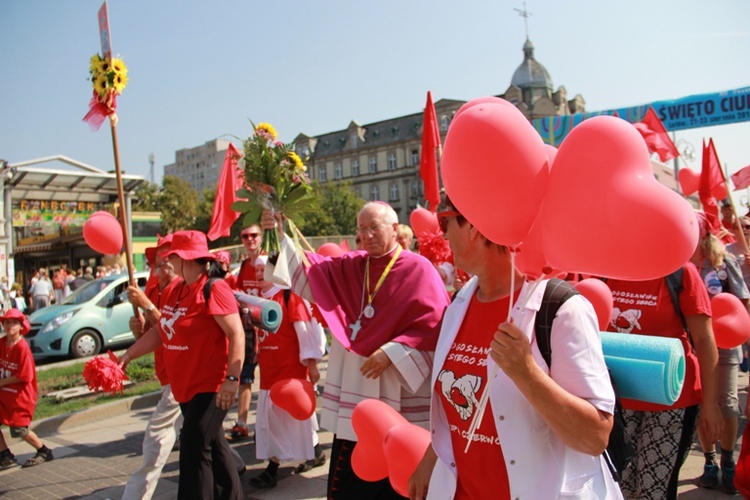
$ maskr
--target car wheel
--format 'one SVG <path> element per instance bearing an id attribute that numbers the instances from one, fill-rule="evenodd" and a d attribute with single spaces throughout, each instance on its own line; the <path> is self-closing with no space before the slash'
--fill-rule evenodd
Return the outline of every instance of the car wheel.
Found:
<path id="1" fill-rule="evenodd" d="M 93 356 L 99 353 L 101 346 L 101 342 L 97 333 L 91 330 L 81 330 L 74 335 L 70 345 L 70 353 L 72 357 L 79 358 Z"/>

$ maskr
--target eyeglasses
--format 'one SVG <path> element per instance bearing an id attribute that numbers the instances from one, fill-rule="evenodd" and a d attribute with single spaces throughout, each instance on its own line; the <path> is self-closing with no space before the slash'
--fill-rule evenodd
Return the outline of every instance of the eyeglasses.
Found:
<path id="1" fill-rule="evenodd" d="M 457 217 L 462 215 L 461 213 L 453 210 L 447 210 L 449 211 L 438 212 L 436 215 L 440 229 L 444 234 L 447 230 L 448 217 Z"/>
<path id="2" fill-rule="evenodd" d="M 369 234 L 367 233 L 374 234 L 379 233 L 382 229 L 384 226 L 381 224 L 375 224 L 369 227 L 364 227 L 362 226 L 358 227 L 358 233 L 364 235 Z"/>
<path id="3" fill-rule="evenodd" d="M 261 235 L 259 234 L 261 233 L 245 233 L 241 235 L 242 239 L 247 240 L 247 239 L 256 238 Z"/>

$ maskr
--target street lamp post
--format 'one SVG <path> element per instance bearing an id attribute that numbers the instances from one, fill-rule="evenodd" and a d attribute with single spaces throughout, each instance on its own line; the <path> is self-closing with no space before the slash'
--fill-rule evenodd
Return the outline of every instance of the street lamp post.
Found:
<path id="1" fill-rule="evenodd" d="M 11 257 L 13 252 L 12 231 L 12 206 L 11 187 L 10 183 L 16 171 L 16 167 L 11 167 L 8 162 L 4 160 L 0 160 L 0 185 L 2 185 L 3 196 L 2 219 L 3 234 L 0 237 L 0 246 L 4 255 L 5 260 L 4 265 L 0 271 L 0 275 L 7 277 L 10 285 L 14 280 L 14 271 Z"/>

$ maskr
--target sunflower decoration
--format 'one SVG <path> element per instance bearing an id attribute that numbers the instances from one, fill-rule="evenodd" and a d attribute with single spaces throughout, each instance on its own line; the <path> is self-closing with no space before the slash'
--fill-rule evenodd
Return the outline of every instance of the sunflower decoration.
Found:
<path id="1" fill-rule="evenodd" d="M 89 74 L 93 87 L 93 96 L 90 103 L 90 111 L 84 118 L 94 129 L 98 129 L 107 116 L 116 122 L 116 97 L 122 93 L 128 82 L 127 67 L 121 59 L 117 58 L 102 57 L 97 53 L 90 58 Z"/>
<path id="2" fill-rule="evenodd" d="M 244 188 L 237 192 L 237 198 L 249 200 L 235 202 L 231 209 L 245 214 L 244 224 L 258 223 L 263 210 L 282 213 L 294 229 L 294 222 L 300 223 L 302 215 L 312 210 L 313 190 L 306 172 L 307 168 L 302 160 L 293 149 L 293 145 L 279 141 L 277 131 L 271 124 L 263 122 L 253 126 L 253 132 L 244 142 Z M 270 254 L 278 253 L 280 247 L 278 237 L 275 230 L 266 230 L 263 235 L 263 249 Z"/>

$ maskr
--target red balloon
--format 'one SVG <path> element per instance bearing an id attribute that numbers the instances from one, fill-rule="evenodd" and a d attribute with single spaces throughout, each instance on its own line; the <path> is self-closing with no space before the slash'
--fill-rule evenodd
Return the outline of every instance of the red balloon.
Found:
<path id="1" fill-rule="evenodd" d="M 613 297 L 611 291 L 604 281 L 594 278 L 589 278 L 582 280 L 574 285 L 577 290 L 592 304 L 596 314 L 600 331 L 606 331 L 612 315 L 613 305 Z"/>
<path id="2" fill-rule="evenodd" d="M 338 245 L 334 243 L 329 242 L 323 244 L 317 249 L 316 253 L 324 256 L 331 257 L 337 257 L 344 254 L 344 250 Z"/>
<path id="3" fill-rule="evenodd" d="M 559 149 L 551 145 L 545 143 L 545 149 L 547 152 L 549 163 L 550 169 L 551 169 L 557 154 L 558 150 Z"/>
<path id="4" fill-rule="evenodd" d="M 116 254 L 121 251 L 123 244 L 123 235 L 121 226 L 118 220 L 114 216 L 107 212 L 103 211 L 98 211 L 91 215 L 84 225 L 82 230 L 84 239 L 88 246 L 100 253 L 105 254 Z"/>
<path id="5" fill-rule="evenodd" d="M 750 317 L 745 307 L 740 300 L 735 295 L 728 293 L 720 293 L 711 298 L 712 316 L 712 324 L 717 346 L 724 349 L 730 349 L 739 346 L 750 338 Z"/>
<path id="6" fill-rule="evenodd" d="M 358 439 L 351 456 L 352 470 L 362 479 L 368 481 L 378 481 L 388 477 L 388 467 L 384 450 L 385 437 L 390 429 L 399 424 L 407 423 L 406 419 L 393 408 L 386 403 L 376 399 L 366 399 L 357 404 L 352 413 L 351 422 Z"/>
<path id="7" fill-rule="evenodd" d="M 314 413 L 316 406 L 316 398 L 313 384 L 308 380 L 293 378 L 279 380 L 271 387 L 270 394 L 271 401 L 278 407 L 283 409 L 289 413 L 293 418 L 303 421 L 309 419 Z"/>
<path id="8" fill-rule="evenodd" d="M 385 437 L 384 446 L 384 451 L 388 467 L 389 480 L 394 489 L 403 496 L 409 497 L 408 480 L 415 471 L 430 443 L 431 439 L 430 432 L 409 422 L 392 427 Z"/>
<path id="9" fill-rule="evenodd" d="M 480 102 L 471 101 L 463 106 L 454 117 L 446 137 L 442 162 L 442 177 L 446 192 L 457 209 L 486 237 L 495 243 L 515 247 L 523 240 L 531 228 L 543 197 L 549 172 L 548 157 L 542 139 L 523 114 L 509 102 L 499 99 L 485 99 Z"/>
<path id="10" fill-rule="evenodd" d="M 681 168 L 678 173 L 678 179 L 683 195 L 688 196 L 698 191 L 700 178 L 700 174 L 689 168 Z"/>
<path id="11" fill-rule="evenodd" d="M 698 242 L 698 228 L 692 207 L 678 194 L 657 181 L 654 176 L 648 149 L 639 132 L 626 121 L 612 116 L 598 116 L 586 120 L 572 130 L 560 147 L 551 172 L 545 198 L 542 230 L 545 235 L 543 253 L 553 267 L 568 271 L 627 280 L 646 280 L 665 276 L 682 266 L 692 255 Z M 655 256 L 653 247 L 663 250 Z"/>
<path id="12" fill-rule="evenodd" d="M 439 226 L 436 214 L 424 208 L 417 208 L 410 213 L 410 225 L 416 237 L 418 238 L 427 234 L 432 234 L 440 232 Z"/>
<path id="13" fill-rule="evenodd" d="M 720 200 L 724 200 L 728 195 L 727 188 L 725 183 L 721 183 L 714 187 L 711 193 L 713 197 Z"/>

